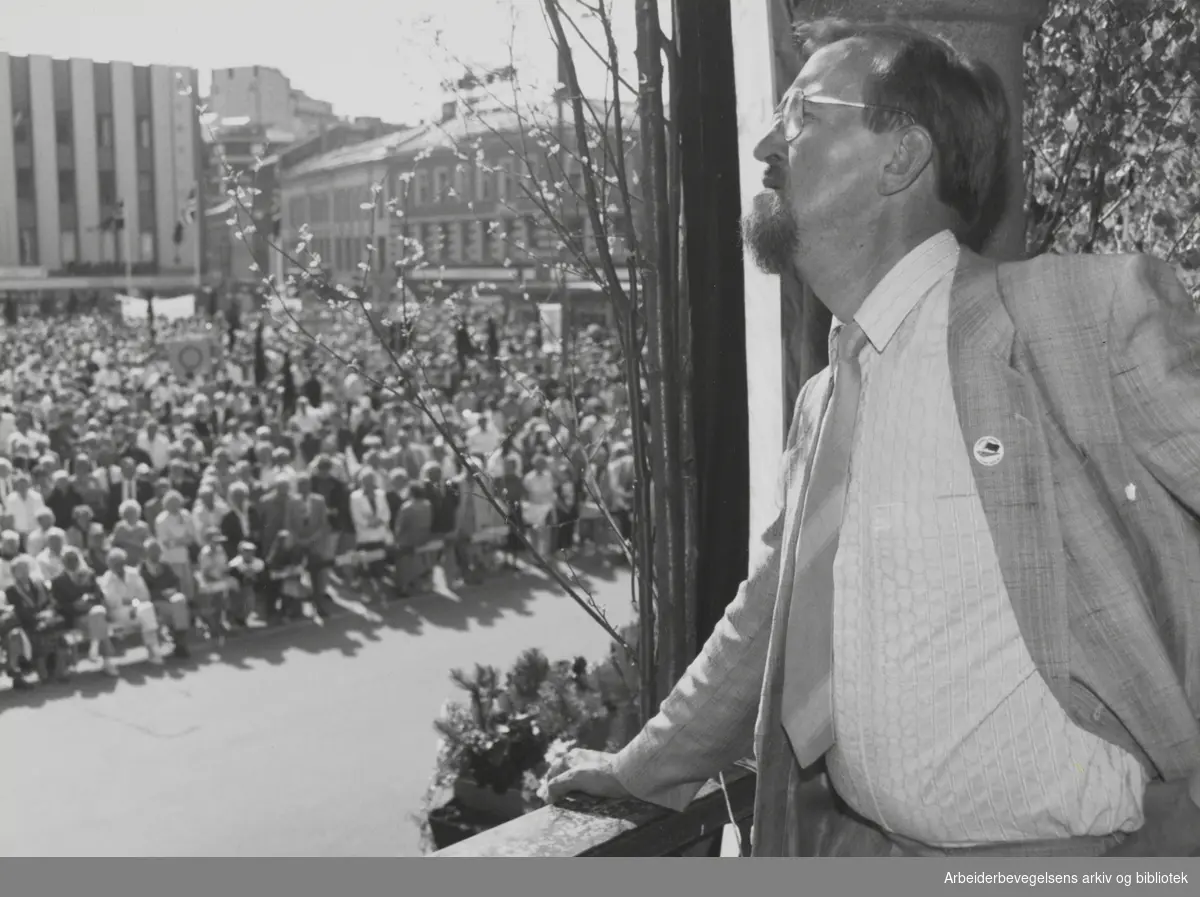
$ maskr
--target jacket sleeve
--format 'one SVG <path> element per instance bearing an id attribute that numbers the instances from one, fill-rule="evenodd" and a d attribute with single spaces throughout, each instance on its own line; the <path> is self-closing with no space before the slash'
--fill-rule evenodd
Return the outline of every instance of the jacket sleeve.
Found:
<path id="1" fill-rule="evenodd" d="M 1108 345 L 1117 414 L 1126 435 L 1139 459 L 1162 485 L 1195 515 L 1200 516 L 1200 318 L 1187 292 L 1168 264 L 1147 256 L 1138 256 L 1114 295 L 1108 326 Z"/>
<path id="2" fill-rule="evenodd" d="M 778 513 L 752 547 L 748 576 L 700 653 L 662 704 L 658 713 L 612 761 L 616 777 L 631 794 L 643 800 L 677 810 L 684 809 L 707 780 L 753 753 L 755 724 L 758 715 L 780 574 L 781 542 L 789 511 L 786 504 L 786 484 L 804 460 L 803 414 L 807 394 L 813 391 L 814 379 L 805 384 L 798 397 L 780 469 Z"/>

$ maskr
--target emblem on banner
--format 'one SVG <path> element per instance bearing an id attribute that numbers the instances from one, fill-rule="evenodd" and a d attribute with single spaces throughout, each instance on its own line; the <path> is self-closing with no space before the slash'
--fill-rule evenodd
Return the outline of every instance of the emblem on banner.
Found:
<path id="1" fill-rule="evenodd" d="M 206 336 L 171 341 L 166 347 L 169 362 L 175 376 L 181 380 L 193 376 L 204 376 L 212 371 L 214 360 L 214 348 L 212 340 Z"/>

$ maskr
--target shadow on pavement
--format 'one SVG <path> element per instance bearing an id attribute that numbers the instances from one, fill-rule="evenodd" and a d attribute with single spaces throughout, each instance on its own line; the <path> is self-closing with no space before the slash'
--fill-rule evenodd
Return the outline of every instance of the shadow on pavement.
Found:
<path id="1" fill-rule="evenodd" d="M 19 692 L 6 685 L 0 689 L 0 708 L 33 708 L 55 699 L 72 696 L 88 699 L 108 694 L 121 685 L 140 685 L 151 679 L 183 679 L 206 665 L 218 663 L 250 671 L 256 663 L 284 664 L 288 653 L 337 651 L 352 658 L 366 642 L 378 640 L 377 630 L 383 626 L 418 636 L 428 627 L 465 631 L 472 625 L 489 627 L 508 615 L 530 616 L 530 601 L 549 592 L 565 601 L 571 600 L 546 574 L 526 565 L 520 569 L 493 574 L 482 584 L 462 587 L 456 592 L 447 588 L 439 570 L 433 592 L 406 599 L 391 599 L 386 607 L 377 599 L 369 604 L 334 587 L 338 609 L 320 626 L 310 619 L 229 636 L 223 649 L 193 634 L 191 659 L 169 659 L 158 668 L 146 662 L 144 648 L 131 648 L 119 662 L 120 678 L 113 678 L 98 671 L 82 670 L 66 682 L 52 682 Z M 618 572 L 606 559 L 586 558 L 573 562 L 573 570 L 560 569 L 582 591 L 590 591 L 597 582 L 613 582 Z"/>

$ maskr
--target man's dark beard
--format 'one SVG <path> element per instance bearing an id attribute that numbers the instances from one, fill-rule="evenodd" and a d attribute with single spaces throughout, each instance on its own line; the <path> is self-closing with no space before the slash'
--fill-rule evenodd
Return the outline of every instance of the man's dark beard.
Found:
<path id="1" fill-rule="evenodd" d="M 797 224 L 791 210 L 779 192 L 770 189 L 754 196 L 752 210 L 744 216 L 741 223 L 743 245 L 759 268 L 770 274 L 783 274 L 792 266 L 799 240 Z"/>

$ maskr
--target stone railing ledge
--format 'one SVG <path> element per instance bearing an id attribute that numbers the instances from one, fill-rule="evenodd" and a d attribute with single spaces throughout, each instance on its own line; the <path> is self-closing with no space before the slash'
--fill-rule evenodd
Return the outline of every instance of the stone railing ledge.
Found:
<path id="1" fill-rule="evenodd" d="M 708 782 L 689 806 L 679 813 L 637 800 L 608 801 L 582 796 L 570 796 L 558 805 L 545 807 L 432 854 L 436 857 L 535 857 L 716 855 L 724 828 L 731 820 L 724 793 L 717 782 Z M 739 826 L 747 831 L 753 810 L 755 775 L 742 767 L 724 774 L 729 802 Z"/>

